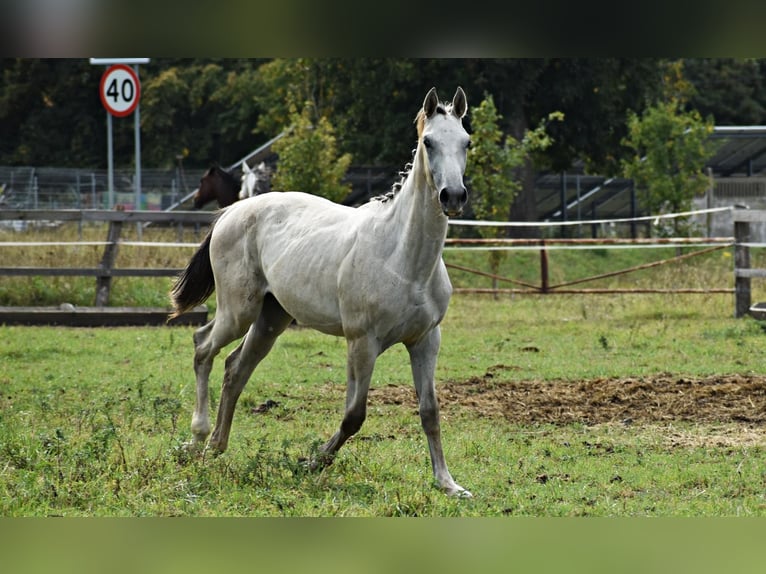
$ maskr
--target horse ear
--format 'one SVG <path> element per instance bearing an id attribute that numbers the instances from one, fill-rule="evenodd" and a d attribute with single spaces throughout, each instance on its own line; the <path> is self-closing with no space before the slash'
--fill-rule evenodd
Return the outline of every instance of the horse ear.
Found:
<path id="1" fill-rule="evenodd" d="M 424 101 L 423 105 L 423 109 L 426 117 L 430 118 L 435 111 L 438 105 L 438 98 L 435 87 L 432 87 L 427 94 Z"/>
<path id="2" fill-rule="evenodd" d="M 248 165 L 246 161 L 243 161 L 242 164 L 242 170 L 243 174 L 247 174 L 251 172 L 251 170 Z"/>
<path id="3" fill-rule="evenodd" d="M 452 112 L 456 117 L 461 118 L 466 114 L 467 110 L 467 99 L 465 94 L 462 88 L 458 87 L 455 94 L 453 98 L 452 107 Z"/>

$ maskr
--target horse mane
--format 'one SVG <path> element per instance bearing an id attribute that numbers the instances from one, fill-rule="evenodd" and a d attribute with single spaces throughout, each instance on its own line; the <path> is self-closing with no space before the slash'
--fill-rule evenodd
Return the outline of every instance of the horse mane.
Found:
<path id="1" fill-rule="evenodd" d="M 398 172 L 399 180 L 393 183 L 390 191 L 371 197 L 369 201 L 378 201 L 384 203 L 393 199 L 401 190 L 405 182 L 411 171 L 413 165 L 411 162 L 406 164 L 404 170 Z M 416 150 L 413 150 L 413 156 L 414 154 Z"/>

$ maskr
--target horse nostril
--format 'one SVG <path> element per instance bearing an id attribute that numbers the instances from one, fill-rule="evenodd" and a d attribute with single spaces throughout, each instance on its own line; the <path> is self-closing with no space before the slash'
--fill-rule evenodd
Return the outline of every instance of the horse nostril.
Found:
<path id="1" fill-rule="evenodd" d="M 468 200 L 467 191 L 465 187 L 460 188 L 443 188 L 439 195 L 439 199 L 442 205 L 458 205 L 463 206 Z"/>

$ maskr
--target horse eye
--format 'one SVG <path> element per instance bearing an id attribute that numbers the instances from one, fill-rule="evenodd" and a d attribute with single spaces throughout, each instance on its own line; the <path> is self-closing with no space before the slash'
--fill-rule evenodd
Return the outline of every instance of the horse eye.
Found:
<path id="1" fill-rule="evenodd" d="M 432 147 L 432 143 L 430 139 L 431 138 L 425 137 L 423 139 L 423 143 L 426 148 L 429 149 Z"/>
<path id="2" fill-rule="evenodd" d="M 470 149 L 472 145 L 472 143 L 470 139 L 466 141 L 465 146 L 466 149 Z"/>

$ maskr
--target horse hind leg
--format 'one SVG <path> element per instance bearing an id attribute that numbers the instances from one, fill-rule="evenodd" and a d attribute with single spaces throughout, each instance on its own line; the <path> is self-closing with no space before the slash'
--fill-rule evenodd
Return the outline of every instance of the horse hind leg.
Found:
<path id="1" fill-rule="evenodd" d="M 216 424 L 208 447 L 222 453 L 226 450 L 236 405 L 240 395 L 257 365 L 267 356 L 280 334 L 289 326 L 292 318 L 281 306 L 271 294 L 265 296 L 259 317 L 250 327 L 242 343 L 227 357 Z"/>
<path id="2" fill-rule="evenodd" d="M 250 323 L 250 319 L 243 323 L 235 320 L 219 306 L 216 316 L 209 322 L 195 332 L 193 338 L 195 347 L 194 360 L 194 367 L 196 383 L 196 401 L 191 424 L 192 442 L 188 445 L 197 451 L 204 445 L 211 429 L 209 418 L 209 378 L 215 358 L 223 347 L 243 335 Z"/>
<path id="3" fill-rule="evenodd" d="M 211 354 L 209 345 L 205 343 L 209 340 L 209 335 L 214 326 L 214 319 L 196 331 L 193 337 L 195 347 L 194 360 L 194 367 L 196 383 L 196 401 L 191 423 L 192 439 L 190 446 L 197 448 L 203 445 L 210 433 L 208 383 L 213 361 L 215 354 Z"/>

